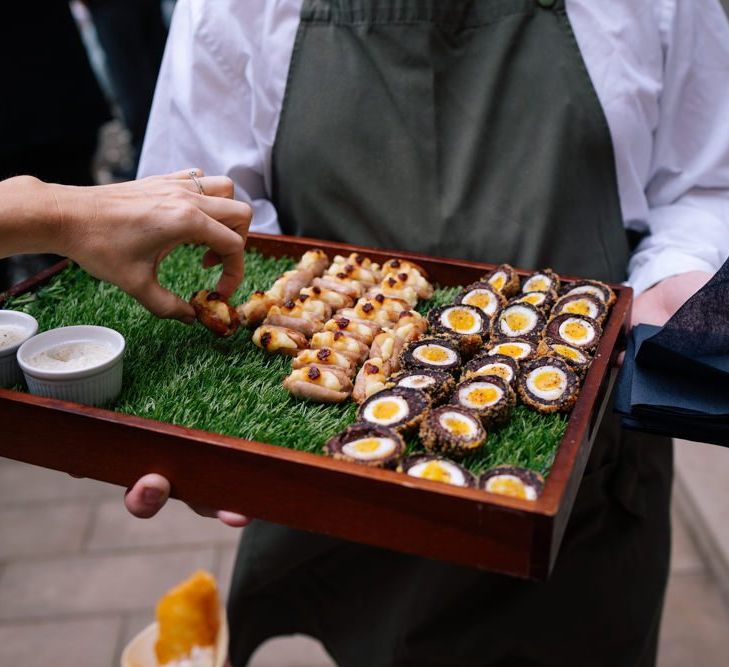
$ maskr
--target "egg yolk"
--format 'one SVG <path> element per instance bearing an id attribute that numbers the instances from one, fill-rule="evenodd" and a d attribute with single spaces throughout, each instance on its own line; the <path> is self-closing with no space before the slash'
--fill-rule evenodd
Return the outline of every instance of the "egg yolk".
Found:
<path id="1" fill-rule="evenodd" d="M 532 293 L 534 294 L 529 294 L 522 298 L 520 301 L 528 303 L 532 305 L 536 306 L 540 305 L 543 301 L 543 295 L 536 293 Z"/>
<path id="2" fill-rule="evenodd" d="M 498 273 L 490 278 L 489 283 L 496 289 L 500 291 L 504 288 L 506 281 L 506 275 L 502 273 Z"/>
<path id="3" fill-rule="evenodd" d="M 365 454 L 374 452 L 380 447 L 380 443 L 377 439 L 371 438 L 363 439 L 355 443 L 354 447 L 357 452 Z"/>
<path id="4" fill-rule="evenodd" d="M 575 340 L 582 340 L 588 337 L 588 331 L 587 327 L 583 324 L 578 322 L 569 322 L 565 328 L 565 333 L 568 338 Z"/>
<path id="5" fill-rule="evenodd" d="M 466 436 L 470 434 L 472 429 L 470 424 L 464 420 L 455 418 L 449 418 L 444 421 L 444 427 L 452 434 L 458 436 Z"/>
<path id="6" fill-rule="evenodd" d="M 562 312 L 573 314 L 577 314 L 585 316 L 590 316 L 591 314 L 590 304 L 585 300 L 577 300 L 567 303 L 564 307 Z"/>
<path id="7" fill-rule="evenodd" d="M 562 382 L 560 374 L 552 370 L 548 371 L 539 372 L 534 379 L 534 386 L 541 391 L 548 391 L 559 388 Z"/>
<path id="8" fill-rule="evenodd" d="M 529 284 L 530 291 L 546 291 L 549 286 L 547 280 L 543 278 L 539 278 L 534 280 L 529 281 L 528 286 Z"/>
<path id="9" fill-rule="evenodd" d="M 400 412 L 400 405 L 394 401 L 383 400 L 378 402 L 374 405 L 372 414 L 375 419 L 384 420 L 388 420 L 393 418 Z"/>
<path id="10" fill-rule="evenodd" d="M 562 356 L 575 361 L 582 361 L 581 355 L 575 350 L 567 346 L 559 345 L 554 345 L 553 348 L 554 351 Z"/>
<path id="11" fill-rule="evenodd" d="M 432 461 L 425 466 L 422 473 L 422 477 L 426 479 L 448 483 L 451 479 L 451 474 L 441 465 L 438 462 Z"/>
<path id="12" fill-rule="evenodd" d="M 496 353 L 505 355 L 513 358 L 518 359 L 524 356 L 524 351 L 520 346 L 511 344 L 507 344 L 496 347 Z"/>
<path id="13" fill-rule="evenodd" d="M 485 387 L 472 390 L 467 394 L 468 401 L 476 405 L 487 406 L 497 401 L 500 395 L 498 390 L 492 387 Z"/>
<path id="14" fill-rule="evenodd" d="M 523 483 L 519 480 L 509 477 L 499 477 L 490 482 L 488 486 L 488 491 L 499 494 L 522 499 L 526 499 L 526 490 Z"/>
<path id="15" fill-rule="evenodd" d="M 448 315 L 448 320 L 452 329 L 456 331 L 470 331 L 475 327 L 476 323 L 475 317 L 472 313 L 465 310 L 453 310 Z"/>
<path id="16" fill-rule="evenodd" d="M 446 351 L 442 348 L 437 347 L 433 346 L 430 346 L 422 349 L 421 354 L 424 359 L 431 362 L 435 363 L 439 363 L 444 362 L 448 360 L 448 355 Z"/>
<path id="17" fill-rule="evenodd" d="M 503 379 L 507 382 L 510 382 L 512 378 L 512 370 L 507 366 L 498 364 L 500 365 L 494 365 L 483 368 L 484 374 L 497 376 Z"/>
<path id="18" fill-rule="evenodd" d="M 524 330 L 528 327 L 529 323 L 527 316 L 519 312 L 510 312 L 505 315 L 504 318 L 506 322 L 512 331 L 520 331 Z"/>
<path id="19" fill-rule="evenodd" d="M 486 292 L 475 292 L 470 294 L 463 299 L 463 303 L 477 307 L 485 311 L 490 306 L 492 298 L 490 294 Z"/>

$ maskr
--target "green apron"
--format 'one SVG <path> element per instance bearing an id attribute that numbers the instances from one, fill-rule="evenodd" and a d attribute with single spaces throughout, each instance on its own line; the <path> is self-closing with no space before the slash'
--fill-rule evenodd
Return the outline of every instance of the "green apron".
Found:
<path id="1" fill-rule="evenodd" d="M 614 281 L 623 280 L 629 252 L 621 216 L 610 133 L 566 15 L 564 0 L 304 0 L 273 156 L 273 197 L 284 232 L 374 246 L 538 268 Z M 594 447 L 553 574 L 547 583 L 527 582 L 294 530 L 258 521 L 244 531 L 230 592 L 231 661 L 241 667 L 259 643 L 270 636 L 303 631 L 320 639 L 341 666 L 604 665 L 625 667 L 653 663 L 670 547 L 669 509 L 672 455 L 669 441 L 625 435 L 608 416 Z"/>

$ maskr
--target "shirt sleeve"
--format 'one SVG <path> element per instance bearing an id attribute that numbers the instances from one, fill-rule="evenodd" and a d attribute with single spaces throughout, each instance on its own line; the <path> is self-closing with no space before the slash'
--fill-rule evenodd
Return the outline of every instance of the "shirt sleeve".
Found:
<path id="1" fill-rule="evenodd" d="M 266 90 L 254 91 L 252 84 L 263 85 L 254 72 L 259 44 L 255 43 L 261 27 L 259 23 L 265 15 L 264 0 L 248 0 L 240 4 L 232 0 L 215 0 L 215 8 L 201 1 L 179 0 L 176 6 L 158 80 L 141 156 L 138 177 L 160 174 L 195 167 L 201 168 L 207 174 L 225 174 L 235 183 L 236 198 L 251 203 L 254 212 L 251 231 L 280 233 L 276 211 L 267 194 L 266 166 L 275 133 L 278 110 L 265 108 Z"/>
<path id="2" fill-rule="evenodd" d="M 663 87 L 660 97 L 660 117 L 655 134 L 651 174 L 646 190 L 649 207 L 647 223 L 648 234 L 637 247 L 629 263 L 629 282 L 639 294 L 667 277 L 695 270 L 716 272 L 729 255 L 729 112 L 729 23 L 717 0 L 662 0 L 660 22 L 664 55 Z"/>

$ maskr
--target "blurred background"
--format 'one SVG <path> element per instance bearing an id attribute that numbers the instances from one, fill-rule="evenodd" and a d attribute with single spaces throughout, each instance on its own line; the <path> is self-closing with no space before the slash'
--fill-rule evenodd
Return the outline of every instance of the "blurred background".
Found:
<path id="1" fill-rule="evenodd" d="M 158 596 L 199 567 L 217 575 L 223 594 L 227 589 L 239 532 L 198 516 L 174 500 L 156 520 L 140 521 L 124 513 L 121 488 L 57 473 L 0 458 L 0 667 L 115 667 L 125 642 L 152 620 Z M 174 0 L 50 0 L 44 3 L 6 2 L 0 27 L 0 53 L 3 62 L 4 96 L 0 109 L 0 178 L 27 173 L 55 182 L 82 185 L 126 180 L 134 177 Z M 659 663 L 660 667 L 722 667 L 729 661 L 729 449 L 680 441 L 676 443 L 676 473 L 673 510 L 674 532 L 671 573 L 661 637 Z M 332 667 L 332 662 L 318 643 L 302 636 L 268 641 L 253 658 L 252 667 Z M 53 256 L 27 256 L 0 260 L 0 291 L 56 261 Z"/>

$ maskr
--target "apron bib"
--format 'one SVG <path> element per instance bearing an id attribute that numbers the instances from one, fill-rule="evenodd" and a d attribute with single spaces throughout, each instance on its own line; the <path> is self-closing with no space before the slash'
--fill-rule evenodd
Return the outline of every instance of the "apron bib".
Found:
<path id="1" fill-rule="evenodd" d="M 560 272 L 613 281 L 623 281 L 629 253 L 618 196 L 611 135 L 573 34 L 562 0 L 304 0 L 273 155 L 273 200 L 285 233 L 532 268 L 551 267 Z M 259 522 L 245 529 L 230 592 L 231 661 L 241 667 L 260 642 L 273 635 L 302 632 L 318 637 L 342 667 L 402 665 L 622 665 L 652 664 L 668 563 L 671 450 L 666 440 L 627 435 L 608 417 L 596 441 L 552 578 L 545 583 L 526 582 Z"/>

